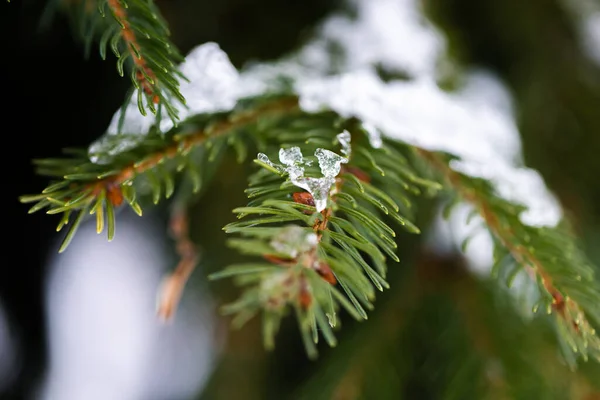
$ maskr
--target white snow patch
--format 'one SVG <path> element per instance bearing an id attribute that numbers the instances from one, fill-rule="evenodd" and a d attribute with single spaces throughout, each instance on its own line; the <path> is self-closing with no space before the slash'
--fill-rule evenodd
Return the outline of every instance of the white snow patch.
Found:
<path id="1" fill-rule="evenodd" d="M 436 83 L 437 66 L 445 51 L 445 42 L 437 30 L 424 18 L 417 0 L 353 0 L 348 3 L 356 10 L 354 17 L 337 13 L 324 22 L 313 39 L 297 53 L 273 63 L 254 63 L 238 73 L 222 50 L 214 43 L 203 44 L 191 52 L 179 69 L 191 79 L 191 83 L 182 83 L 182 92 L 188 99 L 189 109 L 180 110 L 182 117 L 194 114 L 231 110 L 240 98 L 293 88 L 300 96 L 300 106 L 309 113 L 329 108 L 346 117 L 357 117 L 362 121 L 374 147 L 381 146 L 381 135 L 429 150 L 447 152 L 461 158 L 451 166 L 459 172 L 491 180 L 500 195 L 527 208 L 521 217 L 523 222 L 531 225 L 554 226 L 562 216 L 555 197 L 549 193 L 538 173 L 522 166 L 519 135 L 514 120 L 510 95 L 499 80 L 483 71 L 468 72 L 463 90 L 453 93 L 443 92 Z M 146 133 L 155 120 L 141 117 L 132 103 L 125 119 L 125 130 L 131 133 Z M 376 66 L 408 73 L 414 80 L 384 82 L 376 75 Z M 163 131 L 173 126 L 166 117 L 159 127 Z M 118 112 L 109 129 L 109 134 L 115 132 Z M 331 52 L 332 43 L 340 50 L 341 57 Z M 103 150 L 100 141 L 91 148 Z M 124 150 L 108 148 L 107 153 Z"/>
<path id="2" fill-rule="evenodd" d="M 324 39 L 341 45 L 344 56 L 343 62 L 344 70 L 354 70 L 377 64 L 391 70 L 405 72 L 412 76 L 433 75 L 439 57 L 445 47 L 444 38 L 423 15 L 418 0 L 363 0 L 353 1 L 356 12 L 356 19 L 340 15 L 332 17 L 325 22 L 319 36 Z"/>
<path id="3" fill-rule="evenodd" d="M 297 88 L 301 99 L 300 105 L 306 112 L 315 112 L 325 109 L 331 109 L 345 117 L 355 117 L 381 130 L 385 136 L 428 150 L 445 152 L 461 157 L 459 161 L 451 163 L 451 167 L 464 174 L 489 179 L 495 186 L 499 195 L 511 201 L 527 207 L 521 218 L 524 223 L 537 226 L 552 226 L 557 224 L 562 215 L 558 202 L 547 190 L 540 175 L 536 171 L 522 167 L 518 131 L 506 104 L 501 108 L 486 100 L 487 91 L 477 96 L 471 88 L 465 94 L 444 92 L 430 79 L 384 83 L 372 69 L 299 83 Z"/>

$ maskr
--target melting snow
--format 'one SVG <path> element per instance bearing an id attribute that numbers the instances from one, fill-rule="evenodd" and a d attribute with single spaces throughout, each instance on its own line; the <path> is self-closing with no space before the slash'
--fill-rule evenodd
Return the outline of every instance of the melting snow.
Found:
<path id="1" fill-rule="evenodd" d="M 445 51 L 444 39 L 423 16 L 416 0 L 348 0 L 356 12 L 354 18 L 339 13 L 325 21 L 313 39 L 297 53 L 273 63 L 251 65 L 238 73 L 216 43 L 207 43 L 199 46 L 190 53 L 179 69 L 191 79 L 190 83 L 182 82 L 181 88 L 190 109 L 179 109 L 181 116 L 230 110 L 239 98 L 283 89 L 289 82 L 299 95 L 301 108 L 309 112 L 331 109 L 343 116 L 360 118 L 374 148 L 381 146 L 381 136 L 405 142 L 428 150 L 448 152 L 461 158 L 450 166 L 459 172 L 488 179 L 494 184 L 499 195 L 528 207 L 520 219 L 529 225 L 552 226 L 558 223 L 562 214 L 557 201 L 547 190 L 541 177 L 536 171 L 522 167 L 519 137 L 510 105 L 510 96 L 499 80 L 485 73 L 478 72 L 465 74 L 466 83 L 462 91 L 447 93 L 436 85 L 437 70 Z M 281 166 L 296 185 L 312 192 L 318 209 L 323 209 L 333 180 L 331 176 L 344 161 L 343 157 L 323 151 L 318 156 L 324 178 L 305 177 L 299 151 L 289 149 L 280 155 Z M 154 121 L 153 117 L 142 117 L 133 102 L 126 114 L 124 128 L 128 133 L 146 133 Z M 376 66 L 407 73 L 413 80 L 383 82 L 376 73 Z M 108 130 L 109 135 L 115 133 L 119 114 L 117 112 Z M 173 127 L 171 121 L 166 118 L 159 124 L 163 132 Z M 332 42 L 341 50 L 341 58 L 335 58 L 330 51 Z M 103 141 L 93 144 L 96 150 L 102 150 Z M 258 158 L 274 166 L 264 154 Z"/>

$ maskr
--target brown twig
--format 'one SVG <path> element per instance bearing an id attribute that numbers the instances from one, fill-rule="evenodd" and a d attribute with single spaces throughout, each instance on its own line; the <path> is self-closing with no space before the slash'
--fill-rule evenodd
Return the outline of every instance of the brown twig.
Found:
<path id="1" fill-rule="evenodd" d="M 170 221 L 170 230 L 176 242 L 176 250 L 180 257 L 180 261 L 174 271 L 163 282 L 159 291 L 157 313 L 161 319 L 167 321 L 172 319 L 179 303 L 185 285 L 198 262 L 199 256 L 196 247 L 189 237 L 189 230 L 188 215 L 184 207 L 176 207 L 172 213 Z M 146 170 L 154 167 L 165 157 L 171 158 L 175 156 L 180 148 L 188 149 L 202 142 L 207 138 L 205 132 L 198 132 L 197 134 L 186 136 L 180 141 L 170 146 L 162 152 L 152 155 L 140 163 L 128 167 L 120 174 L 108 182 L 108 187 L 115 188 L 121 183 Z M 259 115 L 264 115 L 264 112 L 273 111 L 295 107 L 297 103 L 289 99 L 276 107 L 271 106 L 255 112 L 233 121 L 225 121 L 215 127 L 211 131 L 211 135 L 219 134 L 253 121 Z M 107 185 L 104 181 L 100 187 Z"/>
<path id="2" fill-rule="evenodd" d="M 171 144 L 147 156 L 141 161 L 127 165 L 117 174 L 99 180 L 89 185 L 91 195 L 90 200 L 94 199 L 105 190 L 108 199 L 114 206 L 119 206 L 123 201 L 122 184 L 155 167 L 166 160 L 172 159 L 182 152 L 187 153 L 194 147 L 204 143 L 207 138 L 222 135 L 234 129 L 253 123 L 260 117 L 269 114 L 290 112 L 297 109 L 297 98 L 287 98 L 276 102 L 268 104 L 234 120 L 224 120 L 211 127 L 209 135 L 204 129 L 192 134 L 179 137 L 175 136 Z"/>
<path id="3" fill-rule="evenodd" d="M 188 215 L 184 207 L 176 207 L 172 213 L 170 221 L 170 230 L 176 243 L 176 251 L 180 257 L 180 261 L 175 269 L 163 282 L 159 291 L 157 313 L 160 318 L 165 321 L 171 320 L 174 315 L 181 298 L 184 287 L 199 260 L 199 254 L 194 244 L 189 237 L 189 230 Z"/>

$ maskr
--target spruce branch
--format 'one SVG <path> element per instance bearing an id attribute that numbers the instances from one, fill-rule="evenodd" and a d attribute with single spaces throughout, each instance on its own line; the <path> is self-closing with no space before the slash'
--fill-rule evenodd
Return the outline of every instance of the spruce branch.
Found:
<path id="1" fill-rule="evenodd" d="M 123 76 L 123 62 L 128 58 L 132 60 L 131 78 L 134 85 L 138 90 L 137 104 L 142 115 L 146 115 L 146 106 L 152 113 L 156 113 L 156 106 L 160 104 L 164 105 L 168 115 L 175 123 L 178 117 L 176 108 L 171 104 L 172 99 L 185 104 L 185 100 L 179 90 L 179 82 L 177 78 L 184 78 L 175 66 L 184 59 L 168 39 L 170 34 L 166 24 L 152 0 L 101 0 L 99 5 L 100 14 L 104 17 L 104 8 L 108 7 L 116 22 L 104 32 L 100 42 L 100 49 L 102 57 L 106 57 L 106 47 L 109 41 L 111 48 L 118 59 L 117 65 L 119 74 Z M 120 47 L 125 49 L 125 54 L 121 53 Z M 145 105 L 143 99 L 144 94 L 146 99 Z"/>
<path id="2" fill-rule="evenodd" d="M 56 179 L 39 194 L 21 196 L 20 201 L 24 203 L 36 203 L 29 209 L 30 214 L 47 208 L 47 214 L 63 214 L 56 231 L 68 224 L 69 230 L 59 250 L 63 252 L 68 246 L 85 215 L 89 213 L 96 215 L 98 233 L 103 232 L 106 222 L 108 239 L 112 240 L 115 234 L 115 209 L 126 202 L 137 214 L 142 215 L 136 183 L 143 181 L 150 187 L 154 204 L 158 203 L 162 197 L 170 198 L 174 190 L 175 172 L 184 171 L 189 174 L 196 193 L 202 186 L 201 172 L 195 167 L 199 157 L 209 162 L 214 161 L 225 146 L 239 146 L 241 139 L 231 140 L 240 130 L 265 119 L 293 113 L 297 108 L 297 99 L 288 97 L 281 97 L 265 102 L 258 101 L 238 108 L 230 113 L 206 118 L 191 119 L 164 135 L 157 133 L 144 136 L 134 135 L 114 135 L 118 143 L 134 142 L 134 146 L 113 156 L 109 147 L 107 158 L 111 161 L 101 165 L 91 161 L 86 150 L 67 150 L 71 158 L 34 160 L 40 174 Z M 94 156 L 101 157 L 101 153 Z"/>
<path id="3" fill-rule="evenodd" d="M 533 308 L 534 313 L 541 307 L 549 314 L 553 314 L 563 352 L 570 367 L 575 367 L 577 354 L 586 361 L 590 355 L 600 361 L 600 341 L 594 326 L 600 322 L 598 307 L 600 303 L 600 291 L 594 276 L 594 270 L 565 228 L 541 228 L 524 225 L 518 218 L 521 209 L 497 196 L 487 182 L 467 176 L 452 170 L 448 164 L 450 158 L 420 149 L 419 154 L 444 175 L 448 183 L 458 194 L 461 198 L 473 205 L 497 241 L 497 246 L 493 274 L 497 276 L 505 276 L 509 285 L 519 271 L 523 269 L 540 290 L 540 300 Z"/>
<path id="4" fill-rule="evenodd" d="M 338 311 L 341 307 L 358 320 L 368 319 L 367 311 L 372 309 L 376 289 L 382 291 L 389 286 L 385 279 L 388 257 L 397 262 L 395 232 L 381 217 L 392 220 L 412 233 L 420 233 L 412 222 L 408 189 L 419 193 L 419 188 L 399 178 L 404 175 L 428 188 L 438 188 L 437 184 L 418 177 L 406 156 L 390 142 L 379 150 L 365 144 L 359 129 L 352 129 L 352 120 L 332 125 L 332 129 L 323 129 L 323 121 L 311 122 L 308 116 L 302 121 L 297 121 L 296 133 L 293 127 L 286 129 L 289 139 L 304 140 L 302 150 L 313 149 L 324 178 L 318 178 L 315 160 L 309 157 L 303 159 L 299 148 L 285 142 L 279 152 L 280 161 L 288 166 L 285 171 L 262 155 L 255 161 L 264 168 L 250 178 L 250 186 L 247 191 L 251 203 L 234 211 L 241 220 L 225 226 L 225 231 L 243 237 L 229 240 L 230 245 L 247 255 L 259 257 L 264 260 L 231 266 L 210 276 L 212 280 L 233 277 L 237 283 L 247 287 L 239 300 L 223 307 L 225 314 L 234 314 L 233 325 L 238 327 L 257 314 L 262 313 L 265 347 L 271 350 L 282 318 L 290 308 L 295 311 L 306 350 L 310 358 L 316 358 L 320 332 L 331 347 L 337 344 L 333 331 L 338 325 Z M 328 165 L 324 154 L 338 162 L 335 179 L 327 183 Z M 315 144 L 331 146 L 340 145 L 347 158 L 315 148 Z M 345 146 L 340 134 L 334 135 L 338 127 L 352 131 L 351 150 Z M 325 179 L 324 191 L 320 185 L 319 179 Z M 404 200 L 402 207 L 393 199 Z M 299 168 L 307 176 L 298 176 Z"/>
<path id="5" fill-rule="evenodd" d="M 340 117 L 335 112 L 307 113 L 300 110 L 296 96 L 266 96 L 244 100 L 231 112 L 191 117 L 165 134 L 152 129 L 148 135 L 106 135 L 107 142 L 114 139 L 114 147 L 105 149 L 106 154 L 94 154 L 103 164 L 91 162 L 87 152 L 78 152 L 70 159 L 38 160 L 38 172 L 58 179 L 38 195 L 20 197 L 22 202 L 36 202 L 29 212 L 48 208 L 48 214 L 63 214 L 58 229 L 68 224 L 70 228 L 60 249 L 64 251 L 87 213 L 96 214 L 97 232 L 102 232 L 106 222 L 109 240 L 115 235 L 114 209 L 126 202 L 140 215 L 142 186 L 149 186 L 154 204 L 174 191 L 174 173 L 185 169 L 197 193 L 203 183 L 198 160 L 214 161 L 221 150 L 232 146 L 241 162 L 245 158 L 251 142 L 265 152 L 288 151 L 295 146 L 303 151 L 320 150 L 322 155 L 335 145 L 348 152 L 346 161 L 340 162 L 338 174 L 329 186 L 309 186 L 317 181 L 319 156 L 305 158 L 306 181 L 302 184 L 264 155 L 255 160 L 262 168 L 250 178 L 248 205 L 234 210 L 242 220 L 224 227 L 228 233 L 236 233 L 242 237 L 230 240 L 230 244 L 242 253 L 261 257 L 262 261 L 228 267 L 211 278 L 235 277 L 240 284 L 251 286 L 237 302 L 225 307 L 225 312 L 235 314 L 234 325 L 239 325 L 262 311 L 266 348 L 273 348 L 275 334 L 288 305 L 295 309 L 309 356 L 316 356 L 317 331 L 321 331 L 330 345 L 335 345 L 336 315 L 340 306 L 357 319 L 366 319 L 376 291 L 388 287 L 385 277 L 388 259 L 400 261 L 395 252 L 395 232 L 384 219 L 398 223 L 410 232 L 418 233 L 419 229 L 411 222 L 411 196 L 440 189 L 441 185 L 431 179 L 422 164 L 432 165 L 445 176 L 447 183 L 465 200 L 473 204 L 496 239 L 495 274 L 513 278 L 523 268 L 538 285 L 541 299 L 538 305 L 556 316 L 555 323 L 569 363 L 575 365 L 576 355 L 600 357 L 600 342 L 594 327 L 600 320 L 600 292 L 596 289 L 592 267 L 563 228 L 538 228 L 523 224 L 518 217 L 523 208 L 499 197 L 488 182 L 460 174 L 449 167 L 450 158 L 387 139 L 381 148 L 373 148 L 360 121 Z M 181 257 L 186 268 L 177 269 L 172 282 L 177 283 L 163 301 L 165 318 L 172 314 L 178 295 L 191 269 L 191 253 Z M 273 248 L 275 237 L 307 237 L 315 234 L 315 243 L 292 257 Z M 346 149 L 338 134 L 346 128 L 351 134 L 352 149 Z"/>
<path id="6" fill-rule="evenodd" d="M 93 42 L 98 40 L 101 59 L 105 60 L 109 48 L 117 59 L 117 70 L 120 76 L 129 74 L 137 96 L 136 100 L 140 113 L 145 116 L 148 110 L 160 117 L 164 111 L 176 126 L 178 119 L 178 112 L 175 102 L 185 105 L 185 100 L 179 89 L 181 79 L 186 79 L 176 67 L 184 59 L 169 38 L 170 34 L 166 23 L 152 0 L 82 0 L 71 2 L 53 1 L 49 2 L 44 20 L 46 24 L 54 8 L 61 6 L 65 8 L 72 21 L 77 34 L 84 39 L 86 57 L 89 53 Z M 135 92 L 132 88 L 124 107 Z M 111 16 L 107 18 L 107 11 Z"/>

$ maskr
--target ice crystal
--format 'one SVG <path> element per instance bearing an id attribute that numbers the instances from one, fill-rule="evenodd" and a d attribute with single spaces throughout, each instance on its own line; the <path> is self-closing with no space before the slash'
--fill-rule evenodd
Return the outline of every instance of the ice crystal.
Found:
<path id="1" fill-rule="evenodd" d="M 351 152 L 351 137 L 350 133 L 346 130 L 344 130 L 344 131 L 336 136 L 336 137 L 342 148 L 341 151 L 345 156 L 349 157 Z"/>
<path id="2" fill-rule="evenodd" d="M 260 161 L 267 165 L 268 165 L 278 171 L 283 172 L 285 171 L 282 167 L 278 165 L 271 162 L 267 155 L 263 153 L 258 153 L 257 158 Z"/>
<path id="3" fill-rule="evenodd" d="M 332 186 L 335 182 L 334 178 L 326 177 L 321 178 L 305 177 L 298 177 L 300 178 L 290 180 L 295 185 L 308 191 L 313 197 L 316 210 L 320 212 L 326 208 L 329 195 Z"/>
<path id="4" fill-rule="evenodd" d="M 335 182 L 335 178 L 340 172 L 342 163 L 347 163 L 348 159 L 328 150 L 320 148 L 316 149 L 314 154 L 318 161 L 321 172 L 323 177 L 318 178 L 304 176 L 305 171 L 304 166 L 310 165 L 310 161 L 305 159 L 299 147 L 293 147 L 286 149 L 280 149 L 279 154 L 279 160 L 283 165 L 273 163 L 265 154 L 260 153 L 256 156 L 260 161 L 279 171 L 286 173 L 293 184 L 309 192 L 313 197 L 317 211 L 322 211 L 326 208 L 331 189 Z M 348 132 L 343 132 L 337 137 L 340 142 L 344 141 L 343 150 L 350 152 L 350 137 Z"/>
<path id="5" fill-rule="evenodd" d="M 315 156 L 317 157 L 320 169 L 324 176 L 327 177 L 332 178 L 338 175 L 340 171 L 342 163 L 347 163 L 348 159 L 337 154 L 329 150 L 318 148 L 315 152 Z"/>

